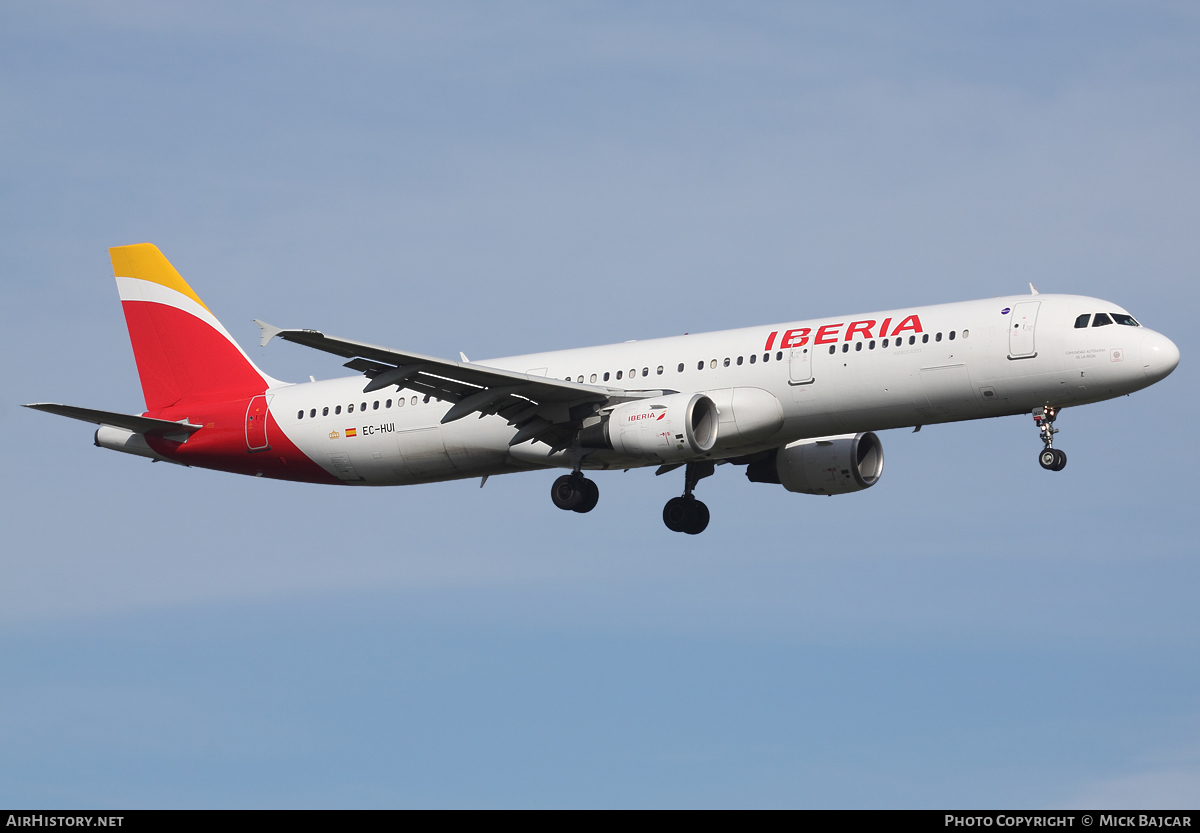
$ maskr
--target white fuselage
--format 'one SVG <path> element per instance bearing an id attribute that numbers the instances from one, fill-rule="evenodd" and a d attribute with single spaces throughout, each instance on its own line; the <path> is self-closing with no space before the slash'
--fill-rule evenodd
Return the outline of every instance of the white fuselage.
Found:
<path id="1" fill-rule="evenodd" d="M 717 460 L 738 457 L 805 438 L 1025 413 L 1044 405 L 1068 407 L 1125 395 L 1154 383 L 1173 369 L 1179 353 L 1167 338 L 1143 327 L 1115 324 L 1075 328 L 1080 314 L 1125 313 L 1121 307 L 1099 299 L 1060 295 L 1027 295 L 821 319 L 480 361 L 480 365 L 619 389 L 707 393 L 721 409 L 717 445 L 707 457 Z M 393 388 L 363 395 L 364 376 L 272 387 L 270 409 L 280 427 L 305 454 L 348 484 L 392 485 L 491 475 L 546 466 L 572 466 L 571 450 L 552 453 L 547 445 L 533 441 L 509 448 L 516 429 L 499 416 L 470 417 L 443 425 L 439 422 L 451 405 Z M 594 451 L 584 459 L 583 468 L 624 468 L 659 464 L 658 458 L 621 458 L 611 451 Z"/>

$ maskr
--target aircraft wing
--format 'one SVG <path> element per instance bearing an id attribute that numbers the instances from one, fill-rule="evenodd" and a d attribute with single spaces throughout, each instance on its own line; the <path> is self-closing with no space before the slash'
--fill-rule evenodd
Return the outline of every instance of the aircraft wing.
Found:
<path id="1" fill-rule="evenodd" d="M 126 429 L 137 433 L 162 436 L 181 435 L 185 437 L 199 430 L 203 426 L 182 422 L 177 422 L 127 414 L 111 412 L 53 403 L 34 403 L 23 406 L 33 409 L 96 424 Z"/>
<path id="2" fill-rule="evenodd" d="M 436 399 L 455 403 L 440 421 L 448 423 L 472 414 L 503 416 L 519 429 L 509 444 L 514 445 L 537 438 L 559 448 L 570 444 L 566 433 L 554 430 L 575 427 L 604 407 L 661 393 L 661 391 L 630 391 L 563 381 L 466 362 L 455 361 L 338 338 L 310 329 L 281 329 L 255 319 L 262 332 L 262 346 L 276 337 L 350 359 L 344 366 L 361 372 L 370 379 L 363 392 L 368 393 L 394 385 L 399 389 L 409 389 Z"/>

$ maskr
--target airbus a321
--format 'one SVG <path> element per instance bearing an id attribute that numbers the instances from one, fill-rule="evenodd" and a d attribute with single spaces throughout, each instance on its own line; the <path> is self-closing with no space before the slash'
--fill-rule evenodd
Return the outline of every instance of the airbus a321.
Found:
<path id="1" fill-rule="evenodd" d="M 877 431 L 1010 415 L 1031 415 L 1041 446 L 1037 462 L 1050 472 L 1064 469 L 1067 455 L 1054 444 L 1060 410 L 1129 394 L 1162 380 L 1176 368 L 1181 354 L 1169 338 L 1142 326 L 1125 308 L 1097 298 L 1036 293 L 957 303 L 786 322 L 756 327 L 477 361 L 455 361 L 336 337 L 313 329 L 282 329 L 258 320 L 264 345 L 277 338 L 334 354 L 359 375 L 295 384 L 278 381 L 259 370 L 155 245 L 139 244 L 109 249 L 145 400 L 145 412 L 134 416 L 45 402 L 28 407 L 96 424 L 95 445 L 160 461 L 260 477 L 334 485 L 392 486 L 533 471 L 566 471 L 552 483 L 551 501 L 562 510 L 586 513 L 596 508 L 600 490 L 583 472 L 656 466 L 658 475 L 684 468 L 684 491 L 665 505 L 662 519 L 671 531 L 697 535 L 709 524 L 709 509 L 693 495 L 698 483 L 721 464 L 743 467 L 748 480 L 812 496 L 862 491 L 878 482 L 885 461 Z"/>

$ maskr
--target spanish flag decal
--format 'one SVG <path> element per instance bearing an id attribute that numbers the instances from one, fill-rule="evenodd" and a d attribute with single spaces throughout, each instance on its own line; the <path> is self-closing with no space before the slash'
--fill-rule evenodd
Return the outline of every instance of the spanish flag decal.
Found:
<path id="1" fill-rule="evenodd" d="M 353 428 L 347 428 L 345 434 L 346 438 L 355 437 L 357 434 L 357 429 Z"/>

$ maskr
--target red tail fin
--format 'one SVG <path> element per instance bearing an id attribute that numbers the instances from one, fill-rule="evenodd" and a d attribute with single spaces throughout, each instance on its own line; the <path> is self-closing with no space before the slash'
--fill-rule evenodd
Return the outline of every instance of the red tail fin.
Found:
<path id="1" fill-rule="evenodd" d="M 256 367 L 169 262 L 155 246 L 149 243 L 111 248 L 110 253 L 148 411 L 153 412 L 178 404 L 204 400 L 219 401 L 248 397 L 261 393 L 275 382 Z"/>

